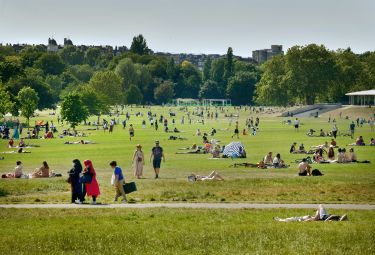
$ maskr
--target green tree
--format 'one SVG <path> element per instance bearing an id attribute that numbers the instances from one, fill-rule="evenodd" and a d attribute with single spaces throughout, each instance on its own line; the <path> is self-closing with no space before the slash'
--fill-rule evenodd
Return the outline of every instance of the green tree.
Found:
<path id="1" fill-rule="evenodd" d="M 127 90 L 125 92 L 124 99 L 126 104 L 141 104 L 142 100 L 143 100 L 143 96 L 140 90 L 136 85 L 132 84 L 131 84 Z"/>
<path id="2" fill-rule="evenodd" d="M 210 80 L 206 80 L 201 87 L 199 93 L 199 98 L 220 98 L 221 94 L 219 91 L 218 85 L 217 82 Z"/>
<path id="3" fill-rule="evenodd" d="M 7 113 L 12 111 L 14 104 L 11 100 L 11 98 L 9 92 L 7 91 L 6 90 L 4 86 L 0 80 L 0 99 L 1 97 L 0 104 L 0 118 L 1 118 Z"/>
<path id="4" fill-rule="evenodd" d="M 107 105 L 114 106 L 122 103 L 123 97 L 122 80 L 115 72 L 111 71 L 100 71 L 95 73 L 90 80 L 89 84 L 96 92 L 100 97 L 103 103 Z"/>
<path id="5" fill-rule="evenodd" d="M 94 71 L 92 67 L 89 65 L 85 64 L 83 65 L 79 65 L 71 66 L 69 69 L 70 73 L 78 80 L 82 82 L 87 82 L 90 80 L 94 73 Z"/>
<path id="6" fill-rule="evenodd" d="M 207 80 L 211 79 L 211 71 L 212 61 L 210 57 L 207 57 L 207 59 L 205 61 L 203 69 L 203 81 L 207 81 Z"/>
<path id="7" fill-rule="evenodd" d="M 83 103 L 86 107 L 89 115 L 94 115 L 99 117 L 102 113 L 107 112 L 109 109 L 108 105 L 107 105 L 103 102 L 102 101 L 100 97 L 95 90 L 91 87 L 87 85 L 83 85 L 78 88 L 77 91 L 81 97 L 81 99 Z"/>
<path id="8" fill-rule="evenodd" d="M 257 103 L 261 105 L 281 105 L 285 106 L 290 103 L 294 102 L 295 98 L 291 98 L 290 96 L 286 73 L 285 62 L 285 56 L 274 56 L 273 58 L 265 62 L 261 67 L 263 73 L 260 80 L 256 86 L 256 95 L 254 98 Z"/>
<path id="9" fill-rule="evenodd" d="M 335 60 L 337 69 L 337 73 L 336 77 L 332 81 L 332 83 L 328 86 L 326 91 L 319 96 L 320 100 L 326 102 L 338 102 L 346 100 L 345 94 L 352 90 L 361 90 L 361 77 L 363 77 L 365 68 L 364 67 L 357 55 L 352 52 L 349 48 L 348 50 L 338 50 L 334 55 Z"/>
<path id="10" fill-rule="evenodd" d="M 233 104 L 238 105 L 246 105 L 251 104 L 253 96 L 253 92 L 257 81 L 256 75 L 255 73 L 247 72 L 239 72 L 234 75 L 234 76 L 230 78 L 228 82 L 227 93 L 228 96 L 231 100 Z"/>
<path id="11" fill-rule="evenodd" d="M 45 82 L 42 71 L 38 69 L 27 67 L 24 72 L 24 75 L 15 77 L 9 80 L 7 84 L 8 88 L 12 95 L 16 96 L 23 87 L 29 87 L 35 90 L 39 97 L 38 104 L 37 108 L 41 110 L 48 108 L 53 108 L 55 103 L 53 94 L 51 88 L 49 84 Z"/>
<path id="12" fill-rule="evenodd" d="M 102 53 L 101 52 L 100 48 L 96 47 L 90 47 L 86 52 L 85 54 L 84 61 L 87 64 L 93 67 L 95 67 L 100 61 L 100 57 Z"/>
<path id="13" fill-rule="evenodd" d="M 233 53 L 233 51 L 231 47 L 229 47 L 227 51 L 226 58 L 225 57 L 224 72 L 224 77 L 225 81 L 228 81 L 230 77 L 232 77 L 234 73 Z"/>
<path id="14" fill-rule="evenodd" d="M 62 50 L 59 51 L 59 54 L 65 63 L 71 65 L 79 65 L 83 64 L 85 55 L 83 51 L 80 50 L 80 49 L 73 45 L 65 45 Z"/>
<path id="15" fill-rule="evenodd" d="M 154 98 L 154 87 L 155 85 L 151 74 L 147 66 L 145 65 L 139 64 L 135 64 L 135 69 L 137 76 L 137 87 L 140 89 L 143 96 L 143 102 L 152 102 Z"/>
<path id="16" fill-rule="evenodd" d="M 15 52 L 12 46 L 10 45 L 0 45 L 0 57 L 2 56 L 6 57 L 4 56 L 8 56 L 15 55 Z"/>
<path id="17" fill-rule="evenodd" d="M 198 69 L 198 68 L 193 65 L 189 62 L 184 60 L 181 64 L 180 74 L 181 78 L 181 82 L 177 85 L 176 91 L 179 91 L 179 96 L 187 98 L 197 98 L 198 96 L 201 83 L 201 74 Z"/>
<path id="18" fill-rule="evenodd" d="M 65 65 L 63 61 L 59 55 L 55 53 L 45 53 L 40 56 L 40 58 L 35 62 L 34 66 L 37 68 L 41 69 L 46 75 L 48 74 L 57 75 L 61 74 L 64 70 L 65 69 Z"/>
<path id="19" fill-rule="evenodd" d="M 62 81 L 60 77 L 56 75 L 47 75 L 45 82 L 49 85 L 51 92 L 53 102 L 57 103 L 59 101 L 61 92 L 62 90 Z"/>
<path id="20" fill-rule="evenodd" d="M 167 77 L 168 79 L 173 81 L 174 79 L 175 81 L 176 75 L 176 67 L 175 62 L 173 58 L 169 58 L 167 63 L 166 70 Z"/>
<path id="21" fill-rule="evenodd" d="M 70 123 L 70 125 L 75 131 L 75 127 L 80 123 L 88 118 L 89 114 L 87 108 L 82 101 L 81 96 L 75 93 L 71 93 L 65 97 L 64 98 L 61 105 L 61 113 L 62 119 L 63 119 Z"/>
<path id="22" fill-rule="evenodd" d="M 222 59 L 217 59 L 212 62 L 211 70 L 210 74 L 211 80 L 217 82 L 219 91 L 221 95 L 221 99 L 222 98 L 226 96 L 226 83 L 224 77 L 224 71 L 225 59 L 221 58 Z"/>
<path id="23" fill-rule="evenodd" d="M 335 79 L 337 71 L 336 68 L 336 64 L 332 53 L 327 50 L 323 45 L 310 44 L 304 47 L 296 46 L 289 49 L 286 55 L 286 66 L 288 75 L 287 77 L 291 92 L 301 99 L 306 104 L 314 104 L 319 95 L 326 93 L 329 85 Z"/>
<path id="24" fill-rule="evenodd" d="M 170 81 L 164 81 L 155 89 L 154 94 L 155 98 L 158 103 L 166 103 L 170 101 L 174 96 L 174 86 L 172 82 Z"/>
<path id="25" fill-rule="evenodd" d="M 152 77 L 156 78 L 167 79 L 167 74 L 166 70 L 167 68 L 167 64 L 165 60 L 161 58 L 156 58 L 149 62 L 147 66 L 152 76 Z"/>
<path id="26" fill-rule="evenodd" d="M 35 110 L 37 109 L 38 105 L 39 98 L 37 92 L 33 89 L 29 87 L 23 87 L 19 92 L 17 96 L 17 100 L 18 100 L 20 107 L 22 117 L 23 115 L 27 120 L 27 127 L 29 127 L 29 123 L 30 117 L 32 117 L 34 113 Z"/>
<path id="27" fill-rule="evenodd" d="M 44 49 L 43 46 L 39 45 L 35 46 L 27 46 L 21 50 L 19 55 L 21 56 L 22 60 L 22 66 L 25 67 L 32 67 L 34 64 L 45 51 L 45 47 Z"/>
<path id="28" fill-rule="evenodd" d="M 6 83 L 11 77 L 15 77 L 22 74 L 23 68 L 22 70 L 22 65 L 21 58 L 18 56 L 6 56 L 3 61 L 0 61 L 0 78 L 2 82 Z"/>
<path id="29" fill-rule="evenodd" d="M 360 60 L 362 64 L 363 68 L 363 70 L 359 79 L 360 89 L 358 90 L 365 90 L 372 89 L 374 88 L 375 80 L 375 51 L 371 52 L 367 52 L 360 56 Z"/>
<path id="30" fill-rule="evenodd" d="M 124 91 L 128 89 L 129 88 L 131 84 L 138 84 L 138 76 L 136 71 L 135 66 L 130 58 L 125 58 L 121 60 L 120 60 L 117 66 L 116 67 L 115 71 L 118 76 L 122 78 L 123 83 L 122 86 Z"/>
<path id="31" fill-rule="evenodd" d="M 131 52 L 141 55 L 146 55 L 150 53 L 150 49 L 148 47 L 145 39 L 141 33 L 140 35 L 133 37 L 132 43 L 130 49 Z"/>

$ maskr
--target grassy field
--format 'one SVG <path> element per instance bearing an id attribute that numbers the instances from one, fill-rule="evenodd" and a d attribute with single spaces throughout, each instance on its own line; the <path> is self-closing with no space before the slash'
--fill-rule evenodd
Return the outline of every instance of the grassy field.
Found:
<path id="1" fill-rule="evenodd" d="M 23 210 L 15 209 L 0 209 L 0 241 L 1 239 L 0 254 L 375 254 L 375 233 L 374 211 L 351 211 L 348 215 L 350 220 L 343 222 L 296 222 L 290 223 L 276 222 L 271 218 L 275 216 L 286 217 L 313 214 L 315 211 L 301 210 L 203 210 L 157 209 L 136 210 L 96 209 L 59 210 L 47 209 Z M 348 213 L 341 210 L 336 210 L 331 213 L 339 214 Z"/>
<path id="2" fill-rule="evenodd" d="M 37 148 L 30 148 L 31 154 L 2 154 L 6 158 L 0 161 L 0 172 L 11 172 L 17 160 L 21 160 L 24 165 L 24 172 L 31 172 L 40 165 L 42 161 L 47 160 L 51 168 L 57 172 L 64 174 L 63 178 L 18 180 L 0 179 L 0 203 L 68 202 L 70 189 L 65 181 L 67 172 L 71 167 L 72 158 L 92 159 L 97 172 L 102 194 L 99 201 L 107 203 L 112 200 L 114 192 L 110 185 L 111 169 L 107 164 L 112 160 L 116 160 L 125 172 L 128 181 L 134 180 L 131 160 L 136 144 L 141 143 L 147 160 L 144 171 L 144 179 L 136 180 L 139 191 L 128 197 L 134 202 L 167 201 L 206 201 L 229 202 L 236 201 L 298 203 L 375 203 L 375 146 L 355 147 L 359 160 L 370 160 L 372 164 L 333 164 L 313 165 L 313 168 L 318 168 L 326 175 L 321 177 L 298 177 L 294 160 L 305 156 L 288 154 L 291 142 L 304 143 L 306 148 L 323 143 L 331 138 L 305 136 L 310 127 L 318 131 L 321 127 L 328 132 L 332 127 L 332 123 L 328 123 L 328 118 L 311 118 L 301 119 L 302 124 L 299 132 L 295 132 L 293 127 L 282 123 L 283 119 L 270 114 L 257 114 L 242 110 L 239 111 L 240 130 L 244 127 L 246 117 L 260 116 L 260 129 L 256 136 L 244 136 L 240 135 L 240 139 L 231 138 L 234 126 L 229 126 L 229 119 L 224 117 L 224 113 L 219 113 L 219 119 L 205 119 L 205 125 L 195 122 L 199 119 L 195 116 L 190 126 L 185 115 L 185 125 L 180 124 L 180 119 L 185 113 L 176 108 L 176 127 L 183 132 L 179 134 L 188 140 L 169 141 L 169 136 L 176 134 L 163 132 L 162 124 L 157 132 L 148 125 L 144 130 L 141 123 L 149 109 L 141 108 L 132 108 L 130 121 L 135 127 L 135 138 L 130 141 L 127 129 L 123 130 L 121 125 L 115 126 L 113 135 L 101 131 L 85 131 L 89 126 L 78 127 L 89 136 L 83 139 L 98 143 L 86 145 L 65 145 L 64 141 L 77 141 L 81 139 L 72 137 L 50 139 L 28 140 L 30 144 L 41 145 Z M 218 132 L 214 138 L 220 140 L 222 146 L 234 140 L 240 140 L 246 147 L 248 159 L 209 159 L 210 155 L 175 155 L 179 148 L 190 146 L 194 143 L 201 144 L 202 138 L 194 135 L 197 127 L 208 134 L 213 126 Z M 257 163 L 269 151 L 281 154 L 282 158 L 291 166 L 287 169 L 275 169 L 261 170 L 253 168 L 236 168 L 230 167 L 233 163 L 248 162 Z M 162 164 L 161 179 L 155 180 L 151 164 L 148 159 L 155 140 L 159 140 L 165 152 L 167 162 Z M 201 174 L 209 174 L 214 169 L 226 178 L 224 182 L 213 182 L 193 183 L 187 182 L 187 176 L 192 173 Z M 375 134 L 367 125 L 356 129 L 356 136 L 362 135 L 367 143 Z M 337 119 L 339 131 L 347 133 L 350 120 Z M 348 148 L 347 144 L 354 142 L 350 137 L 340 136 L 337 140 L 339 146 Z M 57 116 L 51 116 L 44 112 L 34 119 L 56 122 Z M 153 107 L 152 112 L 166 116 L 169 108 Z M 1 151 L 9 151 L 6 147 L 7 141 L 1 139 L 0 144 Z M 363 113 L 362 117 L 368 118 L 370 115 L 367 108 Z M 144 112 L 144 117 L 135 117 L 137 111 Z M 227 109 L 228 113 L 238 113 L 232 107 Z M 170 116 L 168 126 L 173 127 Z M 58 126 L 59 132 L 66 127 Z M 120 115 L 120 121 L 125 117 Z M 360 116 L 360 111 L 355 111 Z"/>

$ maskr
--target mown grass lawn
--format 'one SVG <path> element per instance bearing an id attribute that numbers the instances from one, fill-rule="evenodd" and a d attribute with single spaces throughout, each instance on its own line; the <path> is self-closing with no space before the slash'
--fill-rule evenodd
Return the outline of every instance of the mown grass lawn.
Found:
<path id="1" fill-rule="evenodd" d="M 102 193 L 98 201 L 107 203 L 112 201 L 114 191 L 110 185 L 111 169 L 107 164 L 112 160 L 116 160 L 123 169 L 128 181 L 134 180 L 131 160 L 136 144 L 141 143 L 147 160 L 144 171 L 144 179 L 136 180 L 139 191 L 129 196 L 135 202 L 166 201 L 178 201 L 201 202 L 205 201 L 226 202 L 239 201 L 277 203 L 375 203 L 375 146 L 355 147 L 359 160 L 370 160 L 371 164 L 314 164 L 312 168 L 319 168 L 325 175 L 321 177 L 298 177 L 295 160 L 306 156 L 289 154 L 289 147 L 292 142 L 304 143 L 306 148 L 315 145 L 322 144 L 331 138 L 305 136 L 309 128 L 317 130 L 321 128 L 327 131 L 331 130 L 333 124 L 328 122 L 328 117 L 301 119 L 301 127 L 299 132 L 295 132 L 293 127 L 282 123 L 286 118 L 272 117 L 268 115 L 260 115 L 241 109 L 239 121 L 241 131 L 244 126 L 246 118 L 260 116 L 260 129 L 256 136 L 244 136 L 240 135 L 240 139 L 231 138 L 234 126 L 229 126 L 229 119 L 224 117 L 224 113 L 219 113 L 219 119 L 205 119 L 205 125 L 197 123 L 198 118 L 193 116 L 193 124 L 189 124 L 185 115 L 185 125 L 180 124 L 180 119 L 185 113 L 176 108 L 171 109 L 177 113 L 175 126 L 183 133 L 165 133 L 161 124 L 157 132 L 148 125 L 144 130 L 140 124 L 146 117 L 147 108 L 131 108 L 131 118 L 128 124 L 133 123 L 135 127 L 135 138 L 130 141 L 127 129 L 123 130 L 121 125 L 115 126 L 114 133 L 110 134 L 95 130 L 83 131 L 89 135 L 84 139 L 98 143 L 86 145 L 65 145 L 64 141 L 77 141 L 81 138 L 68 137 L 49 140 L 40 139 L 27 141 L 32 144 L 41 145 L 37 148 L 30 148 L 31 154 L 1 154 L 6 158 L 0 161 L 0 173 L 12 171 L 17 160 L 23 161 L 25 172 L 31 172 L 46 159 L 53 170 L 66 175 L 62 178 L 18 180 L 0 180 L 0 203 L 69 202 L 70 187 L 65 181 L 67 172 L 71 167 L 72 159 L 91 159 L 96 169 Z M 190 146 L 195 143 L 201 145 L 202 138 L 194 135 L 197 127 L 208 134 L 213 126 L 218 131 L 214 138 L 220 140 L 222 146 L 234 140 L 240 140 L 246 147 L 248 159 L 225 159 L 211 160 L 209 155 L 175 155 L 179 148 Z M 281 154 L 282 158 L 291 166 L 286 169 L 277 169 L 261 170 L 253 168 L 236 168 L 230 167 L 233 163 L 248 162 L 257 163 L 269 151 Z M 161 179 L 155 181 L 151 164 L 148 160 L 155 140 L 159 140 L 165 152 L 166 162 L 162 164 Z M 215 169 L 226 179 L 222 182 L 188 183 L 186 177 L 191 173 L 208 174 Z M 366 125 L 356 129 L 356 136 L 362 135 L 368 144 L 371 137 L 375 137 L 375 133 Z M 162 114 L 168 118 L 170 129 L 173 129 L 172 121 L 168 114 L 169 107 L 153 107 L 152 111 L 158 114 Z M 345 134 L 348 130 L 350 120 L 341 119 L 336 115 L 339 131 Z M 347 136 L 338 136 L 337 141 L 339 146 L 349 148 L 348 144 L 355 141 Z M 56 116 L 50 116 L 45 112 L 35 119 L 56 122 Z M 180 135 L 188 140 L 168 141 L 169 135 Z M 9 151 L 6 147 L 7 141 L 0 140 L 0 151 Z M 361 116 L 356 109 L 357 116 L 368 118 L 370 115 L 367 109 Z M 135 117 L 137 111 L 144 112 L 144 117 Z M 80 126 L 79 130 L 86 130 L 89 126 Z M 232 106 L 227 113 L 236 113 Z M 57 126 L 60 132 L 66 127 Z M 108 120 L 109 116 L 103 116 Z M 125 118 L 121 115 L 120 120 Z"/>
<path id="2" fill-rule="evenodd" d="M 334 210 L 329 212 L 337 214 L 348 213 L 349 221 L 341 222 L 300 222 L 286 223 L 273 221 L 272 217 L 276 216 L 285 217 L 313 214 L 313 210 L 288 209 L 240 210 L 222 210 L 162 209 L 69 209 L 65 210 L 49 209 L 0 209 L 0 254 L 375 254 L 375 234 L 374 211 L 352 211 Z"/>

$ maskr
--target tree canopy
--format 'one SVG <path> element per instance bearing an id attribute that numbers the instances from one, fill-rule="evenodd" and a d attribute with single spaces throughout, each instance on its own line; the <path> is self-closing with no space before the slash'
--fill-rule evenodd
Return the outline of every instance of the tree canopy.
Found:
<path id="1" fill-rule="evenodd" d="M 61 106 L 61 115 L 62 119 L 63 119 L 70 123 L 70 126 L 74 129 L 81 122 L 86 120 L 89 115 L 88 109 L 87 108 L 84 104 L 80 95 L 76 93 L 72 93 L 65 96 L 63 100 Z"/>
<path id="2" fill-rule="evenodd" d="M 29 123 L 30 117 L 32 117 L 34 113 L 37 108 L 39 99 L 37 92 L 33 89 L 29 87 L 23 87 L 18 93 L 17 99 L 19 103 L 22 116 L 24 116 L 27 120 L 27 125 L 29 128 Z"/>

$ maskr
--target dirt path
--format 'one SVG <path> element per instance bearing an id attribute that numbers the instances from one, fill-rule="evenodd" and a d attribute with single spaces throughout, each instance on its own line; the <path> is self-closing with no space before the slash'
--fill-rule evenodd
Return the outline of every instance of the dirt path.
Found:
<path id="1" fill-rule="evenodd" d="M 242 203 L 142 203 L 138 204 L 99 204 L 95 205 L 87 204 L 80 205 L 76 204 L 1 204 L 0 208 L 14 208 L 33 209 L 37 208 L 48 209 L 66 209 L 89 208 L 93 209 L 98 208 L 104 209 L 105 208 L 141 208 L 139 209 L 148 208 L 178 208 L 201 209 L 243 209 L 247 208 L 252 209 L 275 209 L 279 208 L 296 209 L 314 209 L 318 207 L 318 204 L 264 204 Z M 327 208 L 336 209 L 359 210 L 375 210 L 375 205 L 361 204 L 323 204 Z"/>

